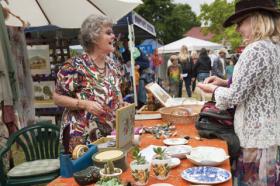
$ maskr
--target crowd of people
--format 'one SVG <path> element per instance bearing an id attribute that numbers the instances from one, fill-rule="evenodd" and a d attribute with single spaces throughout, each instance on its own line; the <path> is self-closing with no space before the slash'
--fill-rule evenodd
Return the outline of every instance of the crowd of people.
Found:
<path id="1" fill-rule="evenodd" d="M 211 76 L 215 76 L 219 77 L 223 79 L 231 79 L 233 72 L 234 66 L 238 60 L 239 54 L 232 54 L 230 58 L 227 58 L 228 51 L 224 48 L 219 50 L 217 56 L 213 50 L 207 51 L 204 47 L 199 51 L 188 51 L 187 46 L 183 45 L 178 55 L 172 55 L 169 59 L 170 63 L 167 70 L 168 81 L 169 83 L 169 92 L 171 96 L 176 97 L 182 97 L 183 83 L 185 87 L 188 97 L 192 97 L 192 93 L 194 92 L 196 86 L 196 82 L 203 82 L 207 77 Z"/>

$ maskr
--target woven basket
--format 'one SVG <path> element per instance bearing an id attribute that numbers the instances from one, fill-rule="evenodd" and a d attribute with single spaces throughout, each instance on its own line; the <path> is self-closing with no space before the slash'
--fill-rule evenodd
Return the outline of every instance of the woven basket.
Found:
<path id="1" fill-rule="evenodd" d="M 169 107 L 164 107 L 159 110 L 159 111 L 161 114 L 163 121 L 169 122 L 173 124 L 187 124 L 194 123 L 197 119 L 203 105 L 199 105 L 195 104 L 193 105 L 185 105 Z"/>

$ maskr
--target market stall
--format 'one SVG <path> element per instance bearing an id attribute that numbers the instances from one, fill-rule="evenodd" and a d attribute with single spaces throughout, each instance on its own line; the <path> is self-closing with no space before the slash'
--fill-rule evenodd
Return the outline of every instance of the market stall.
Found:
<path id="1" fill-rule="evenodd" d="M 197 134 L 197 130 L 195 129 L 194 122 L 190 124 L 176 124 L 176 131 L 177 133 L 175 137 L 179 138 L 182 137 L 189 136 L 190 138 L 187 144 L 191 146 L 191 147 L 206 146 L 221 148 L 227 152 L 228 150 L 226 142 L 221 140 L 215 139 L 206 139 L 204 138 L 200 139 L 196 138 Z M 165 181 L 158 180 L 152 170 L 151 170 L 147 185 L 159 183 L 168 183 L 174 185 L 189 185 L 192 183 L 185 180 L 181 175 L 183 171 L 189 168 L 195 167 L 195 165 L 188 160 L 184 158 L 185 159 L 181 159 L 181 163 L 177 166 L 171 170 L 169 177 Z M 141 149 L 147 148 L 149 145 L 164 146 L 165 145 L 163 137 L 156 139 L 152 134 L 146 133 L 141 135 L 140 144 Z M 73 177 L 69 178 L 65 178 L 59 177 L 47 185 L 50 186 L 60 185 L 64 184 L 67 185 L 78 186 Z M 162 125 L 166 123 L 161 120 L 147 120 L 143 121 L 136 121 L 135 124 L 136 126 L 147 127 Z M 121 176 L 121 180 L 126 183 L 130 182 L 132 184 L 136 183 L 133 179 L 131 170 L 129 167 Z M 230 164 L 229 160 L 227 160 L 218 167 L 230 173 Z M 218 184 L 218 185 L 225 186 L 232 186 L 232 181 L 231 177 Z M 127 161 L 128 163 L 132 161 L 132 156 L 130 151 L 127 157 Z M 206 184 L 212 185 L 212 183 L 210 182 Z"/>

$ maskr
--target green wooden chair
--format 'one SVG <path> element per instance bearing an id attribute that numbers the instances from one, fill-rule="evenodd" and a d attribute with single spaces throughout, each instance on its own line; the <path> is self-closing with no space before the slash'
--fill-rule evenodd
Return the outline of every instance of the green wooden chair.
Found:
<path id="1" fill-rule="evenodd" d="M 20 186 L 37 184 L 49 182 L 59 176 L 59 171 L 60 165 L 58 157 L 59 157 L 59 127 L 53 124 L 48 123 L 44 122 L 41 122 L 36 124 L 23 128 L 11 135 L 4 147 L 0 149 L 0 180 L 1 186 L 11 186 L 20 185 Z M 15 166 L 9 170 L 4 170 L 3 157 L 6 153 L 10 151 L 13 144 L 17 144 L 23 150 L 26 161 L 20 164 Z"/>

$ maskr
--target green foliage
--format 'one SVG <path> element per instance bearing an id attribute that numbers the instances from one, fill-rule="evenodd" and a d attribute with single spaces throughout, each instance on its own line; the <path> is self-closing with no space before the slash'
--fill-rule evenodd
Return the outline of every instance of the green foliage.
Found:
<path id="1" fill-rule="evenodd" d="M 117 178 L 105 177 L 103 178 L 102 178 L 95 184 L 102 186 L 123 186 L 123 184 L 121 184 Z"/>
<path id="2" fill-rule="evenodd" d="M 147 163 L 146 162 L 145 157 L 141 155 L 140 150 L 141 149 L 137 146 L 135 146 L 132 151 L 132 155 L 133 159 L 135 159 L 138 165 L 143 164 Z"/>
<path id="3" fill-rule="evenodd" d="M 190 30 L 193 26 L 199 26 L 200 24 L 196 16 L 192 11 L 190 6 L 186 4 L 177 4 L 173 9 L 170 15 L 166 18 L 165 23 L 166 27 L 165 30 L 166 34 L 163 36 L 164 40 L 168 43 L 172 42 L 181 38 L 182 38 L 186 31 Z"/>
<path id="4" fill-rule="evenodd" d="M 275 0 L 277 5 L 278 5 L 278 8 L 280 8 L 280 0 Z"/>
<path id="5" fill-rule="evenodd" d="M 242 41 L 241 37 L 236 31 L 234 26 L 228 28 L 224 28 L 223 25 L 224 21 L 231 15 L 235 12 L 234 11 L 235 0 L 229 3 L 225 0 L 215 0 L 213 3 L 209 4 L 205 4 L 201 5 L 201 14 L 199 15 L 199 19 L 204 25 L 208 25 L 202 31 L 206 34 L 210 32 L 214 34 L 214 36 L 213 41 L 221 43 L 225 45 L 229 43 L 232 47 L 233 49 L 239 46 Z"/>
<path id="6" fill-rule="evenodd" d="M 144 3 L 137 8 L 136 11 L 138 13 L 155 26 L 157 33 L 157 37 L 164 43 L 168 43 L 176 40 L 183 37 L 183 34 L 188 30 L 194 26 L 200 25 L 200 23 L 197 19 L 195 14 L 192 11 L 190 6 L 186 4 L 174 4 L 169 0 L 143 0 Z"/>
<path id="7" fill-rule="evenodd" d="M 155 147 L 157 148 L 153 148 L 153 150 L 156 154 L 156 159 L 162 160 L 165 159 L 165 154 L 164 153 L 165 151 L 166 150 L 160 147 Z"/>

